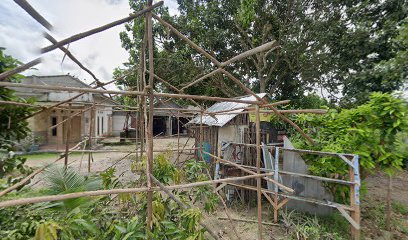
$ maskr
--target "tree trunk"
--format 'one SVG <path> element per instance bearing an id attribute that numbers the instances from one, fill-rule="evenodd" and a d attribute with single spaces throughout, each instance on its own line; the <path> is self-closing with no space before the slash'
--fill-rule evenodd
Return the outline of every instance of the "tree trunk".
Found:
<path id="1" fill-rule="evenodd" d="M 391 229 L 391 224 L 392 206 L 392 201 L 391 197 L 392 187 L 392 176 L 390 175 L 388 175 L 388 185 L 386 203 L 386 209 L 385 226 L 387 231 L 390 231 Z"/>
<path id="2" fill-rule="evenodd" d="M 263 72 L 258 71 L 258 75 L 260 87 L 260 92 L 258 93 L 264 93 L 266 90 L 266 81 L 262 73 Z"/>

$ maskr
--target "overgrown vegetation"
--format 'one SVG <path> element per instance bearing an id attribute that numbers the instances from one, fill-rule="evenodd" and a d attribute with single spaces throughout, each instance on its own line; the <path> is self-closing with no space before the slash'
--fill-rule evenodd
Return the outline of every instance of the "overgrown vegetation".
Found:
<path id="1" fill-rule="evenodd" d="M 50 202 L 38 204 L 0 209 L 0 239 L 26 239 L 30 238 L 41 239 L 146 239 L 146 234 L 150 234 L 153 239 L 182 239 L 199 240 L 204 239 L 205 230 L 197 223 L 202 219 L 203 211 L 210 213 L 214 211 L 217 206 L 218 198 L 208 187 L 204 186 L 184 191 L 175 189 L 173 193 L 186 203 L 193 202 L 196 207 L 184 210 L 163 193 L 155 192 L 153 198 L 153 215 L 152 232 L 147 233 L 145 221 L 146 213 L 146 193 L 130 194 L 126 193 L 115 196 L 93 197 L 83 197 L 57 202 Z M 146 178 L 144 174 L 145 160 L 133 163 L 133 171 L 140 173 L 140 179 L 127 185 L 120 182 L 115 174 L 115 168 L 109 168 L 99 176 L 87 177 L 82 176 L 75 170 L 58 166 L 54 166 L 48 169 L 44 179 L 46 188 L 32 192 L 28 187 L 17 195 L 21 197 L 36 195 L 61 194 L 88 190 L 107 189 L 122 187 L 138 187 L 145 184 Z M 183 169 L 179 169 L 169 162 L 167 155 L 163 154 L 155 156 L 153 173 L 155 177 L 165 184 L 173 184 L 185 182 L 207 180 L 206 165 L 193 159 L 189 161 Z M 15 197 L 15 194 L 11 194 L 8 199 Z"/>
<path id="2" fill-rule="evenodd" d="M 337 240 L 348 239 L 350 236 L 347 230 L 348 228 L 348 224 L 344 218 L 338 214 L 334 214 L 329 217 L 320 218 L 306 214 L 293 211 L 284 211 L 281 213 L 282 219 L 282 223 L 288 235 L 288 239 L 305 240 L 310 239 L 314 239 Z"/>
<path id="3" fill-rule="evenodd" d="M 21 179 L 15 171 L 16 171 L 23 175 L 28 173 L 30 169 L 24 166 L 25 158 L 15 155 L 13 151 L 15 151 L 15 147 L 19 141 L 27 137 L 30 132 L 27 121 L 22 120 L 24 117 L 31 113 L 33 109 L 24 106 L 8 105 L 2 105 L 0 108 L 0 189 L 3 189 L 12 184 L 17 182 Z M 10 56 L 4 54 L 4 48 L 0 48 L 0 73 L 7 71 L 16 67 L 21 63 Z M 10 101 L 26 103 L 29 102 L 33 102 L 33 99 L 25 100 L 15 95 L 13 90 L 4 87 L 0 87 L 0 101 Z M 14 75 L 6 80 L 16 82 L 22 75 Z M 6 181 L 3 180 L 7 177 Z"/>
<path id="4" fill-rule="evenodd" d="M 295 142 L 296 147 L 312 149 L 321 151 L 359 154 L 360 170 L 363 180 L 368 174 L 377 170 L 381 170 L 391 174 L 402 168 L 403 162 L 408 156 L 404 156 L 404 151 L 397 152 L 401 140 L 397 136 L 402 133 L 408 131 L 408 107 L 407 102 L 395 95 L 389 94 L 373 93 L 370 98 L 371 100 L 365 104 L 352 109 L 330 110 L 328 114 L 316 116 L 317 115 L 300 115 L 294 119 L 309 134 L 319 143 L 315 146 L 310 146 L 299 136 Z M 310 172 L 315 175 L 341 179 L 348 179 L 348 165 L 344 162 L 332 157 L 318 157 L 305 155 L 305 160 L 308 161 Z M 346 201 L 348 188 L 335 185 L 329 185 L 332 191 L 337 197 L 339 201 Z"/>

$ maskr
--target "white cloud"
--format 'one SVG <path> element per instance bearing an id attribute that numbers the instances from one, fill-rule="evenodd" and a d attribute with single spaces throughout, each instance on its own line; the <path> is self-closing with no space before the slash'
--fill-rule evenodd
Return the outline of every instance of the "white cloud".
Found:
<path id="1" fill-rule="evenodd" d="M 30 4 L 46 19 L 53 25 L 54 29 L 51 33 L 58 41 L 67 37 L 108 23 L 127 16 L 131 13 L 127 0 L 45 0 L 30 0 Z M 27 62 L 39 56 L 39 49 L 50 44 L 42 35 L 44 29 L 12 0 L 1 0 L 0 5 L 0 47 L 6 47 L 6 54 L 11 55 L 23 62 Z M 121 46 L 119 34 L 125 27 L 121 25 L 72 43 L 69 48 L 73 55 L 94 73 L 103 81 L 111 80 L 114 68 L 119 66 L 128 59 L 128 54 Z M 63 53 L 57 49 L 44 55 L 44 61 L 36 66 L 36 70 L 29 70 L 23 73 L 27 75 L 33 74 L 40 75 L 63 74 L 69 73 L 89 83 L 93 81 L 91 76 L 80 68 L 67 57 L 61 65 Z M 168 0 L 164 2 L 169 8 L 170 14 L 177 14 L 177 4 L 175 0 Z"/>

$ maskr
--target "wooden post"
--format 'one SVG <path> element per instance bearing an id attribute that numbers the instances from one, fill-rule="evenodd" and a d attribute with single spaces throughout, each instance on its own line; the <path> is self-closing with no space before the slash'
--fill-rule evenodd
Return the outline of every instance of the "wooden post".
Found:
<path id="1" fill-rule="evenodd" d="M 203 120 L 203 112 L 201 112 L 200 115 L 200 142 L 199 141 L 200 147 L 199 146 L 200 151 L 201 161 L 206 161 L 204 160 L 203 151 L 203 133 L 204 135 L 202 122 Z"/>
<path id="2" fill-rule="evenodd" d="M 256 105 L 255 111 L 256 117 L 256 162 L 257 174 L 260 174 L 260 164 L 261 158 L 260 137 L 260 120 L 259 105 Z M 258 229 L 258 240 L 262 240 L 262 204 L 261 199 L 262 201 L 261 182 L 261 178 L 258 177 L 256 180 L 257 180 L 257 201 Z"/>
<path id="3" fill-rule="evenodd" d="M 359 165 L 359 161 L 358 156 L 355 156 L 353 160 L 353 167 L 349 166 L 349 172 L 350 182 L 354 182 L 354 184 L 350 185 L 350 206 L 355 210 L 350 213 L 351 217 L 356 223 L 360 225 L 360 203 L 359 196 L 360 186 Z M 360 229 L 357 229 L 353 226 L 351 226 L 351 230 L 352 238 L 355 240 L 360 240 Z"/>
<path id="4" fill-rule="evenodd" d="M 274 173 L 274 180 L 277 182 L 279 182 L 279 161 L 279 149 L 277 146 L 275 149 L 275 156 Z M 278 192 L 279 190 L 278 185 L 275 184 L 274 187 L 275 192 L 274 199 L 275 206 L 274 209 L 274 222 L 277 223 L 278 221 L 278 207 L 277 209 L 278 203 Z"/>
<path id="5" fill-rule="evenodd" d="M 64 166 L 66 169 L 68 165 L 68 161 L 69 143 L 71 127 L 71 119 L 70 119 L 64 124 L 66 125 L 65 130 L 66 130 L 65 139 L 65 153 Z M 71 104 L 69 104 L 68 113 L 69 116 L 71 113 Z"/>
<path id="6" fill-rule="evenodd" d="M 151 175 L 153 167 L 153 116 L 154 104 L 153 106 L 154 98 L 153 94 L 154 82 L 154 65 L 153 46 L 152 19 L 152 15 L 150 11 L 146 13 L 146 17 L 147 35 L 148 42 L 149 64 L 149 78 L 148 97 L 149 101 L 148 124 L 146 133 L 148 142 L 147 143 L 147 162 L 146 166 L 147 174 L 147 184 L 148 188 L 147 197 L 147 239 L 151 239 L 150 233 L 152 228 L 152 204 L 153 196 L 151 180 Z M 148 7 L 152 7 L 152 0 L 148 0 Z"/>
<path id="7" fill-rule="evenodd" d="M 177 157 L 176 161 L 177 165 L 179 163 L 180 149 L 180 125 L 179 121 L 180 121 L 179 117 L 180 111 L 177 111 Z"/>
<path id="8" fill-rule="evenodd" d="M 392 191 L 392 175 L 388 174 L 388 183 L 386 201 L 386 206 L 385 213 L 386 211 L 385 222 L 385 226 L 387 231 L 391 231 L 391 225 L 392 207 L 391 193 Z"/>
<path id="9" fill-rule="evenodd" d="M 91 109 L 90 113 L 89 128 L 89 149 L 92 150 L 92 146 L 94 133 L 93 129 L 95 124 L 94 123 L 95 108 L 94 105 Z M 91 164 L 92 152 L 90 152 L 88 156 L 88 173 L 90 173 L 91 169 Z M 95 104 L 96 103 L 92 104 L 95 105 Z"/>

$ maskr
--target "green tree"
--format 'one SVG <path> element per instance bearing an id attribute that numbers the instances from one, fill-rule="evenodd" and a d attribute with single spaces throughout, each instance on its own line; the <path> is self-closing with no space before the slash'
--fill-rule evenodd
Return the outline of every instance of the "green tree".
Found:
<path id="1" fill-rule="evenodd" d="M 406 51 L 406 44 L 398 39 L 399 30 L 407 17 L 407 1 L 390 0 L 360 1 L 315 0 L 311 1 L 231 0 L 233 1 L 178 0 L 180 14 L 171 18 L 166 8 L 162 8 L 158 11 L 162 18 L 169 22 L 201 47 L 221 61 L 224 61 L 242 52 L 275 39 L 280 47 L 271 51 L 259 53 L 226 68 L 255 91 L 268 92 L 276 99 L 302 99 L 305 92 L 312 91 L 321 88 L 328 90 L 333 101 L 339 101 L 348 106 L 366 101 L 370 92 L 376 91 L 389 92 L 400 88 L 405 75 L 380 74 L 376 70 L 380 64 L 398 59 L 403 61 L 407 58 L 398 57 L 398 52 Z M 198 75 L 208 73 L 213 67 L 210 62 L 198 54 L 166 29 L 155 24 L 154 34 L 156 42 L 155 53 L 156 73 L 177 86 L 182 86 Z M 194 87 L 187 89 L 186 93 L 199 94 L 233 96 L 244 94 L 229 79 L 219 73 Z M 142 19 L 138 19 L 127 26 L 127 32 L 120 33 L 123 45 L 130 53 L 131 57 L 127 69 L 138 64 L 140 44 L 144 25 Z M 135 11 L 143 6 L 144 1 L 130 1 L 131 6 Z M 406 64 L 402 62 L 395 70 L 406 72 Z"/>
<path id="2" fill-rule="evenodd" d="M 32 109 L 30 107 L 10 105 L 5 104 L 0 107 L 0 179 L 4 177 L 16 169 L 25 174 L 29 170 L 23 166 L 26 159 L 16 156 L 12 153 L 13 147 L 18 141 L 24 139 L 30 132 L 27 121 L 20 120 L 31 113 Z M 4 48 L 0 48 L 0 73 L 7 71 L 16 67 L 21 63 L 10 56 L 4 54 Z M 15 95 L 13 90 L 4 87 L 0 87 L 0 101 L 10 101 L 27 103 L 27 101 L 16 96 Z M 16 82 L 22 75 L 15 75 L 8 78 L 8 81 Z M 8 184 L 18 181 L 18 179 L 14 179 L 9 175 Z M 0 186 L 0 188 L 4 188 L 6 186 Z M 28 103 L 32 102 L 31 99 Z"/>
<path id="3" fill-rule="evenodd" d="M 314 146 L 315 150 L 331 152 L 342 152 L 358 154 L 360 159 L 360 172 L 363 180 L 369 174 L 375 171 L 383 171 L 388 175 L 389 185 L 387 198 L 387 208 L 386 225 L 389 229 L 391 216 L 391 189 L 392 175 L 403 167 L 404 153 L 404 149 L 408 146 L 401 147 L 402 142 L 399 135 L 408 131 L 408 103 L 404 100 L 391 94 L 383 93 L 373 93 L 370 97 L 370 101 L 353 109 L 343 109 L 340 111 L 333 110 L 324 116 L 309 116 L 303 115 L 298 117 L 297 122 L 303 126 L 320 144 Z M 348 175 L 348 165 L 342 161 L 337 161 L 329 157 L 317 158 L 305 158 L 310 166 L 309 170 L 315 175 L 323 176 L 332 178 L 347 179 Z M 333 185 L 329 185 L 332 192 L 343 201 L 345 200 L 348 192 L 348 188 L 343 186 Z M 297 143 L 297 147 L 301 148 L 307 145 L 301 138 Z"/>

